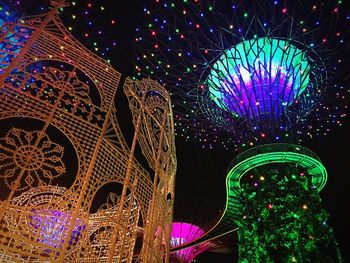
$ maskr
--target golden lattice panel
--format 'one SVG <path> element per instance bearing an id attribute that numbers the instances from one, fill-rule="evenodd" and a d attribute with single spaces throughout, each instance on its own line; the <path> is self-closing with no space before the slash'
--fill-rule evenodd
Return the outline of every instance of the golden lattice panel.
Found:
<path id="1" fill-rule="evenodd" d="M 118 124 L 114 100 L 121 75 L 106 62 L 82 46 L 64 27 L 57 15 L 57 9 L 65 5 L 63 0 L 52 3 L 53 7 L 49 13 L 24 19 L 18 24 L 6 24 L 1 28 L 0 43 L 0 79 L 1 83 L 0 98 L 0 206 L 0 261 L 5 262 L 31 262 L 54 261 L 87 262 L 162 262 L 168 260 L 176 165 L 173 123 L 169 94 L 158 84 L 152 80 L 132 81 L 128 78 L 124 85 L 124 90 L 128 98 L 135 128 L 134 137 L 131 147 L 126 144 Z M 138 143 L 151 169 L 151 173 L 142 167 L 133 156 Z M 22 40 L 14 53 L 10 51 L 11 39 Z"/>

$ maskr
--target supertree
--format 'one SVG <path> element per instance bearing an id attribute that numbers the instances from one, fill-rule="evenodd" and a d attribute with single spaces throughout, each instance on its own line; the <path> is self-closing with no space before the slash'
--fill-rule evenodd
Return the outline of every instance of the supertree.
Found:
<path id="1" fill-rule="evenodd" d="M 187 195 L 187 196 L 175 197 L 174 216 L 172 226 L 170 244 L 172 248 L 176 248 L 191 243 L 191 242 L 204 236 L 208 231 L 216 223 L 219 212 L 216 208 L 215 202 L 211 199 L 210 201 L 203 197 L 195 197 Z M 227 249 L 223 238 L 219 239 L 209 240 L 184 248 L 173 251 L 170 255 L 170 262 L 179 263 L 187 263 L 192 262 L 202 253 L 209 251 L 227 251 Z"/>
<path id="2" fill-rule="evenodd" d="M 179 246 L 196 239 L 202 236 L 205 232 L 203 229 L 193 224 L 184 222 L 172 222 L 172 228 L 170 244 L 173 247 Z M 187 248 L 174 252 L 170 256 L 171 262 L 191 262 L 195 259 L 197 255 L 207 250 L 207 244 L 203 244 L 205 245 L 201 245 Z"/>
<path id="3" fill-rule="evenodd" d="M 342 260 L 331 228 L 327 225 L 328 215 L 322 208 L 319 193 L 326 183 L 328 173 L 316 154 L 300 145 L 302 140 L 328 134 L 333 124 L 341 125 L 347 110 L 346 102 L 349 67 L 349 7 L 341 1 L 332 1 L 317 3 L 309 1 L 183 1 L 179 2 L 167 1 L 156 1 L 144 9 L 147 22 L 144 26 L 137 28 L 138 35 L 135 39 L 137 56 L 135 77 L 148 75 L 157 79 L 172 91 L 177 127 L 177 134 L 186 139 L 193 139 L 202 143 L 203 147 L 213 148 L 219 145 L 224 148 L 241 151 L 250 148 L 236 157 L 229 166 L 226 182 L 227 188 L 227 205 L 222 219 L 230 218 L 239 227 L 238 234 L 240 243 L 239 252 L 241 262 L 329 262 L 338 262 Z"/>

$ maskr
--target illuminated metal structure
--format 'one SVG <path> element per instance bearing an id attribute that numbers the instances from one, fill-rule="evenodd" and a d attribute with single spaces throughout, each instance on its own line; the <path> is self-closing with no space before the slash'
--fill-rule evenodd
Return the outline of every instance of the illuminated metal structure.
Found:
<path id="1" fill-rule="evenodd" d="M 114 99 L 122 75 L 106 62 L 82 46 L 66 29 L 58 17 L 58 10 L 65 6 L 64 0 L 51 2 L 51 9 L 48 13 L 24 18 L 18 23 L 11 22 L 2 24 L 0 39 L 1 62 L 6 61 L 7 65 L 1 68 L 0 111 L 0 179 L 1 183 L 0 220 L 0 261 L 5 262 L 53 261 L 58 262 L 131 262 L 133 258 L 139 262 L 161 262 L 169 257 L 176 162 L 171 105 L 169 95 L 162 86 L 149 79 L 134 81 L 127 78 L 123 86 L 129 102 L 135 131 L 131 147 L 127 145 L 119 127 Z M 107 199 L 102 204 L 97 194 L 109 184 L 118 184 L 120 192 L 111 189 Z M 150 172 L 141 166 L 134 156 L 137 143 L 150 166 Z M 139 229 L 143 230 L 142 248 L 139 254 L 134 255 L 135 240 Z M 14 44 L 15 39 L 20 48 L 8 49 Z"/>
<path id="2" fill-rule="evenodd" d="M 331 231 L 326 226 L 327 216 L 321 207 L 321 201 L 318 193 L 326 183 L 328 173 L 315 153 L 299 145 L 303 139 L 328 133 L 330 122 L 341 123 L 341 118 L 346 117 L 347 106 L 341 103 L 347 92 L 342 85 L 346 80 L 349 69 L 344 53 L 348 54 L 349 31 L 346 27 L 347 10 L 342 1 L 331 1 L 326 4 L 318 5 L 295 1 L 185 1 L 178 3 L 163 1 L 145 7 L 146 24 L 137 29 L 137 60 L 135 64 L 136 76 L 154 75 L 172 92 L 175 103 L 175 119 L 177 123 L 177 134 L 187 140 L 194 139 L 209 148 L 220 147 L 244 151 L 231 162 L 226 180 L 227 200 L 225 211 L 217 224 L 201 238 L 182 247 L 188 247 L 207 238 L 211 239 L 237 229 L 240 242 L 240 262 L 300 262 L 317 260 L 342 261 Z"/>

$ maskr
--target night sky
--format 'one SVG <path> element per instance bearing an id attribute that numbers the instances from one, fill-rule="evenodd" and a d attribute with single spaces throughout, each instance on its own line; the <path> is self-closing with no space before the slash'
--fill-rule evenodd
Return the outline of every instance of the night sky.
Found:
<path id="1" fill-rule="evenodd" d="M 126 76 L 134 75 L 133 64 L 133 49 L 135 34 L 135 28 L 142 22 L 143 6 L 145 1 L 138 0 L 120 1 L 85 1 L 77 0 L 77 5 L 66 8 L 61 15 L 67 27 L 72 27 L 72 33 L 85 45 L 91 49 L 98 48 L 95 52 L 105 58 L 110 59 L 112 65 Z M 350 132 L 350 120 L 348 116 L 343 122 L 343 126 L 334 128 L 329 136 L 317 137 L 312 140 L 304 140 L 303 145 L 318 154 L 328 171 L 329 176 L 327 184 L 321 193 L 324 207 L 330 214 L 330 224 L 334 230 L 336 238 L 339 243 L 345 262 L 350 262 L 350 240 L 347 227 L 350 227 L 348 214 L 350 195 L 349 196 L 350 174 L 348 169 L 350 142 L 349 136 Z M 186 142 L 179 136 L 176 141 L 178 164 L 176 179 L 176 198 L 181 198 L 189 194 L 195 196 L 203 196 L 207 199 L 213 201 L 218 207 L 212 213 L 218 213 L 224 206 L 226 196 L 225 181 L 228 164 L 237 155 L 233 151 L 221 149 L 203 149 L 201 145 L 192 141 Z M 117 99 L 117 103 L 121 108 L 119 115 L 121 124 L 126 126 L 121 128 L 127 133 L 126 138 L 130 141 L 132 131 L 125 116 L 130 116 L 121 90 Z M 211 253 L 205 253 L 198 258 L 196 262 L 231 262 L 236 258 L 235 251 L 227 255 L 222 255 Z M 38 13 L 46 8 L 46 1 L 23 1 L 27 13 Z M 191 214 L 191 201 L 188 200 L 188 210 Z M 87 21 L 93 21 L 90 27 Z M 83 14 L 86 9 L 89 14 Z M 77 17 L 72 20 L 72 14 Z M 30 2 L 37 2 L 31 6 Z M 99 33 L 100 28 L 103 32 Z"/>

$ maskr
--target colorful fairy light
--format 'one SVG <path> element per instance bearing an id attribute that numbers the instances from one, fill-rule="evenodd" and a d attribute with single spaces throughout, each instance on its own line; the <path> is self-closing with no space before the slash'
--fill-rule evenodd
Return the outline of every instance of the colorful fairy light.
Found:
<path id="1" fill-rule="evenodd" d="M 338 40 L 340 36 L 350 42 L 350 33 L 344 20 L 348 13 L 339 6 L 334 7 L 334 1 L 312 8 L 306 3 L 291 1 L 281 3 L 277 1 L 245 1 L 236 6 L 232 13 L 232 2 L 221 1 L 218 5 L 209 0 L 197 5 L 193 2 L 183 3 L 178 9 L 163 5 L 147 7 L 147 17 L 153 24 L 152 29 L 157 36 L 156 41 L 160 48 L 154 49 L 155 39 L 150 38 L 146 21 L 137 34 L 144 39 L 136 46 L 138 72 L 136 77 L 151 76 L 165 84 L 173 95 L 177 133 L 182 137 L 197 140 L 205 147 L 212 148 L 218 144 L 227 149 L 251 148 L 235 158 L 226 178 L 227 194 L 226 207 L 221 221 L 231 220 L 232 227 L 239 226 L 239 262 L 288 262 L 327 258 L 328 262 L 341 262 L 341 257 L 331 229 L 318 227 L 329 217 L 322 208 L 319 193 L 327 181 L 327 171 L 315 153 L 298 145 L 303 139 L 329 133 L 331 124 L 336 123 L 347 110 L 346 101 L 338 97 L 349 98 L 349 90 L 341 89 L 344 83 L 348 83 L 349 64 L 344 62 L 344 56 L 349 63 L 350 53 L 349 46 Z M 169 70 L 159 65 L 156 61 L 172 65 Z M 180 41 L 176 34 L 186 34 L 186 38 Z M 251 173 L 256 175 L 249 181 L 246 174 Z M 213 6 L 211 12 L 205 12 L 207 6 Z M 166 26 L 159 24 L 163 20 L 167 21 Z M 342 68 L 337 64 L 340 59 Z"/>
<path id="2" fill-rule="evenodd" d="M 0 45 L 0 53 L 2 58 L 0 61 L 0 73 L 4 71 L 9 64 L 16 56 L 26 41 L 29 35 L 29 31 L 23 28 L 16 27 L 15 30 L 18 34 L 9 35 L 5 33 L 8 29 L 10 25 L 6 23 L 16 22 L 20 15 L 21 10 L 17 7 L 13 7 L 8 5 L 5 1 L 0 1 L 0 27 L 6 41 L 3 41 Z M 28 34 L 21 34 L 27 31 L 28 31 Z"/>
<path id="3" fill-rule="evenodd" d="M 260 142 L 289 141 L 293 138 L 297 143 L 306 138 L 328 134 L 334 124 L 341 125 L 337 122 L 346 111 L 346 99 L 349 94 L 345 88 L 340 90 L 335 79 L 344 83 L 347 66 L 345 61 L 340 62 L 341 70 L 334 71 L 334 66 L 345 54 L 337 52 L 337 46 L 346 48 L 344 40 L 350 36 L 347 27 L 348 13 L 344 6 L 334 1 L 320 5 L 316 4 L 307 5 L 293 1 L 282 4 L 278 1 L 267 1 L 262 4 L 252 1 L 234 5 L 229 1 L 220 1 L 220 5 L 212 1 L 202 1 L 200 5 L 192 1 L 177 3 L 173 9 L 166 0 L 159 4 L 148 4 L 145 10 L 145 22 L 137 27 L 137 42 L 135 46 L 137 57 L 135 64 L 139 67 L 133 78 L 152 77 L 165 85 L 173 95 L 176 129 L 177 135 L 188 140 L 200 141 L 204 148 L 222 147 L 226 149 L 241 149 L 243 145 L 256 145 Z M 263 79 L 267 74 L 274 83 L 266 91 Z M 254 53 L 260 53 L 259 61 L 254 61 Z M 337 89 L 345 97 L 340 100 L 336 93 Z M 158 36 L 153 39 L 148 35 L 152 31 Z M 336 121 L 328 122 L 331 114 Z M 321 30 L 325 25 L 329 26 L 329 30 Z M 150 32 L 147 24 L 153 24 Z M 274 48 L 281 50 L 274 54 Z M 309 125 L 316 122 L 322 125 Z M 184 100 L 189 107 L 184 107 Z M 259 136 L 262 132 L 267 136 Z M 269 55 L 263 56 L 266 51 Z M 334 7 L 338 10 L 335 14 Z M 288 47 L 285 51 L 284 44 Z M 326 96 L 327 100 L 321 101 Z"/>

